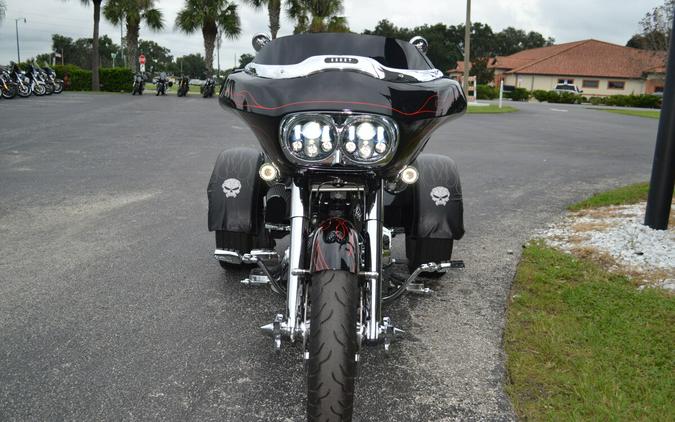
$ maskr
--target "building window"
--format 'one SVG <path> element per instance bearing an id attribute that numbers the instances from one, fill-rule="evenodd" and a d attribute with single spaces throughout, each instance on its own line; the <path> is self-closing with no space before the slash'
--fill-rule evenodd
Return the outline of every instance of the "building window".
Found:
<path id="1" fill-rule="evenodd" d="M 599 80 L 583 80 L 582 87 L 584 88 L 588 88 L 595 89 L 599 88 Z"/>
<path id="2" fill-rule="evenodd" d="M 621 90 L 625 89 L 625 82 L 623 81 L 608 81 L 608 89 L 612 89 Z"/>
<path id="3" fill-rule="evenodd" d="M 574 83 L 574 79 L 566 79 L 560 78 L 562 79 L 558 79 L 558 84 L 566 84 L 573 85 Z"/>
<path id="4" fill-rule="evenodd" d="M 664 91 L 664 87 L 662 86 L 656 86 L 654 92 L 657 93 L 663 93 Z"/>

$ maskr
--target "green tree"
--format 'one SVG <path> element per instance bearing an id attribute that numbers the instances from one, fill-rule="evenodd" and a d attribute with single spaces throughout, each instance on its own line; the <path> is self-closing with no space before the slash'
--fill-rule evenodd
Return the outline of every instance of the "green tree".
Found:
<path id="1" fill-rule="evenodd" d="M 281 12 L 282 0 L 243 0 L 252 6 L 257 9 L 267 6 L 269 22 L 269 26 L 270 32 L 272 39 L 275 39 L 280 28 L 280 18 Z"/>
<path id="2" fill-rule="evenodd" d="M 175 23 L 176 27 L 188 34 L 192 34 L 200 28 L 203 36 L 205 51 L 205 58 L 207 69 L 210 75 L 213 73 L 213 53 L 216 39 L 219 29 L 228 39 L 235 39 L 241 33 L 240 22 L 236 4 L 230 2 L 226 0 L 185 0 L 184 8 L 179 11 Z"/>
<path id="3" fill-rule="evenodd" d="M 104 16 L 113 24 L 117 25 L 123 22 L 126 24 L 126 45 L 127 59 L 132 71 L 136 72 L 137 68 L 138 46 L 140 24 L 142 21 L 152 30 L 158 31 L 164 28 L 163 15 L 161 11 L 155 7 L 155 0 L 107 0 L 106 4 L 103 9 Z"/>
<path id="4" fill-rule="evenodd" d="M 639 23 L 642 32 L 633 36 L 629 41 L 627 45 L 631 47 L 647 50 L 660 51 L 667 51 L 669 47 L 671 35 L 673 18 L 675 11 L 675 0 L 666 0 L 663 5 L 657 7 L 646 13 Z"/>
<path id="5" fill-rule="evenodd" d="M 204 58 L 201 54 L 192 54 L 176 58 L 176 66 L 175 73 L 180 73 L 189 77 L 197 77 L 201 78 L 208 74 L 207 71 L 207 65 Z"/>
<path id="6" fill-rule="evenodd" d="M 149 40 L 139 40 L 139 52 L 146 56 L 146 68 L 154 68 L 155 71 L 166 71 L 172 68 L 173 62 L 173 57 L 170 53 L 169 49 L 160 45 L 153 41 Z"/>
<path id="7" fill-rule="evenodd" d="M 6 15 L 6 11 L 7 7 L 5 1 L 6 0 L 0 0 L 0 21 L 1 23 L 4 19 Z"/>
<path id="8" fill-rule="evenodd" d="M 314 32 L 349 32 L 348 23 L 346 17 L 340 15 L 343 11 L 342 0 L 289 0 L 287 7 L 289 17 L 297 21 L 293 33 Z"/>
<path id="9" fill-rule="evenodd" d="M 251 54 L 245 53 L 246 54 L 242 54 L 239 58 L 239 68 L 244 68 L 246 65 L 254 60 L 255 56 Z"/>

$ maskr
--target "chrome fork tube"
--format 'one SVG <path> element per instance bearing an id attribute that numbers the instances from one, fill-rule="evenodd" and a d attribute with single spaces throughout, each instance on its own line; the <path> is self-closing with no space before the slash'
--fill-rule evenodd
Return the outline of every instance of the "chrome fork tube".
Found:
<path id="1" fill-rule="evenodd" d="M 369 300 L 370 310 L 366 336 L 369 342 L 374 342 L 378 340 L 380 332 L 381 310 L 382 263 L 381 257 L 382 247 L 383 207 L 382 201 L 383 197 L 383 185 L 381 181 L 378 189 L 371 198 L 371 202 L 367 203 L 366 222 L 366 230 L 368 238 L 366 263 L 368 271 L 378 275 L 369 279 Z"/>
<path id="2" fill-rule="evenodd" d="M 304 238 L 307 224 L 306 205 L 306 199 L 303 191 L 294 179 L 291 186 L 291 212 L 290 216 L 291 228 L 289 254 L 287 295 L 287 325 L 290 333 L 291 341 L 293 341 L 297 325 L 299 296 L 300 292 L 299 285 L 299 276 L 293 274 L 294 270 L 304 269 L 303 263 L 304 251 Z"/>

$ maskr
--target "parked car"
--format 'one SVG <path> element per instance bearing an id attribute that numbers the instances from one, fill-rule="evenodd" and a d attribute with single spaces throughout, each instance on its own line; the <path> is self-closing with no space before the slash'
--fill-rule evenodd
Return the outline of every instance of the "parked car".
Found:
<path id="1" fill-rule="evenodd" d="M 555 92 L 559 94 L 568 92 L 570 93 L 577 94 L 581 94 L 584 92 L 575 85 L 569 84 L 557 84 L 554 89 Z"/>

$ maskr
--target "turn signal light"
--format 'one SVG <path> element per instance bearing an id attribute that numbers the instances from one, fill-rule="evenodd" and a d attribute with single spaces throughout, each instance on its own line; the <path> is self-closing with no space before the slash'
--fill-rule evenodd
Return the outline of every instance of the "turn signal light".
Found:
<path id="1" fill-rule="evenodd" d="M 400 179 L 404 184 L 410 185 L 416 183 L 419 178 L 419 174 L 417 169 L 411 166 L 406 166 L 399 174 Z"/>
<path id="2" fill-rule="evenodd" d="M 259 169 L 259 177 L 266 182 L 271 182 L 277 180 L 279 175 L 279 171 L 275 165 L 271 163 L 263 163 Z"/>

